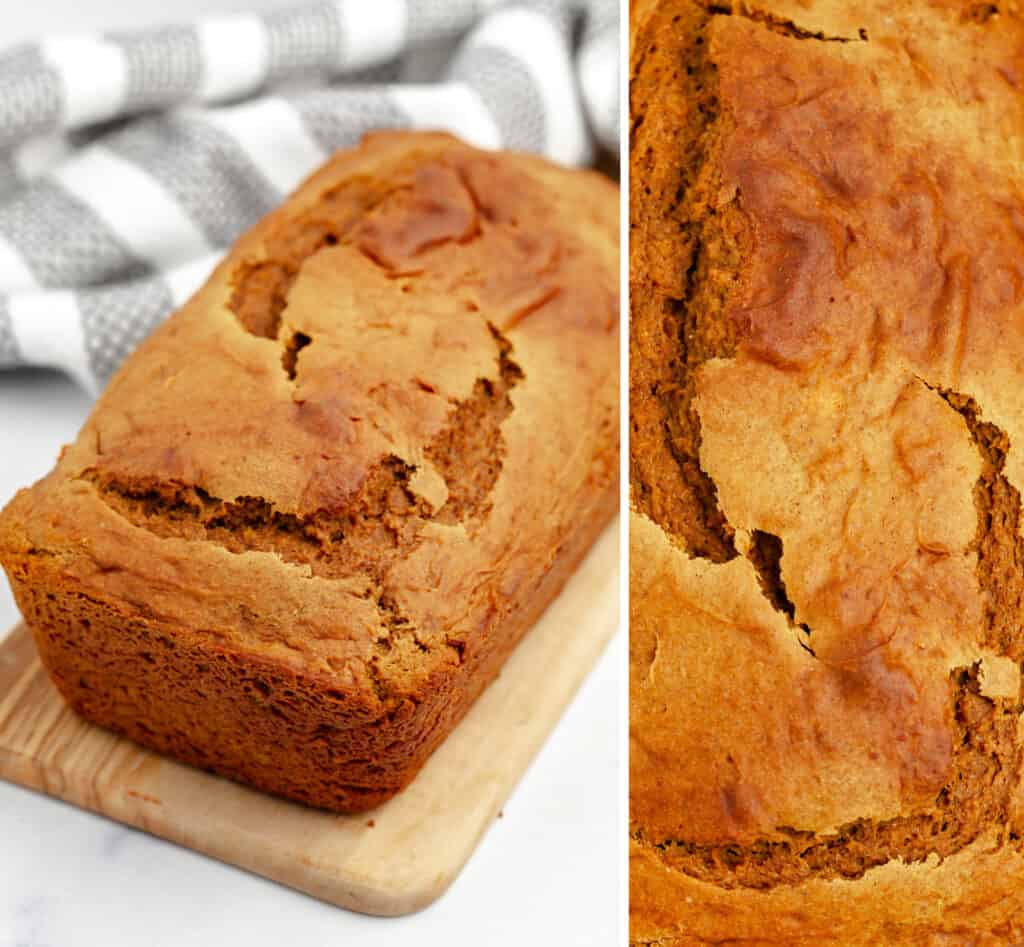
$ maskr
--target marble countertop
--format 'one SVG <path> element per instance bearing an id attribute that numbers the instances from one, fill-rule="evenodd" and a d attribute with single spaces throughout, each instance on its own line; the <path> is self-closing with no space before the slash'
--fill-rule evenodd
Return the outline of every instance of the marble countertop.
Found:
<path id="1" fill-rule="evenodd" d="M 402 919 L 368 918 L 342 911 L 252 875 L 30 791 L 0 782 L 0 947 L 139 947 L 245 944 L 249 947 L 289 944 L 429 945 L 605 945 L 624 942 L 623 904 L 625 848 L 621 817 L 624 777 L 617 751 L 622 742 L 624 637 L 621 633 L 609 648 L 457 881 L 442 899 L 422 913 Z M 90 398 L 58 374 L 20 371 L 0 374 L 0 504 L 50 469 L 62 444 L 72 439 L 90 408 Z M 2 45 L 44 33 L 143 26 L 166 19 L 166 4 L 157 0 L 88 0 L 38 0 L 6 9 Z M 186 20 L 202 13 L 272 7 L 278 0 L 175 0 L 173 17 Z M 0 636 L 17 621 L 17 612 L 5 580 L 0 577 Z"/>

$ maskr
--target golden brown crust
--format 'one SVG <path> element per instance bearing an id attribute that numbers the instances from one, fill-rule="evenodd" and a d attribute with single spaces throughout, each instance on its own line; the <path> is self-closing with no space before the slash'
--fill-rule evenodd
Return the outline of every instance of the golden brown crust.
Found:
<path id="1" fill-rule="evenodd" d="M 17 496 L 0 517 L 0 556 L 46 663 L 65 696 L 84 716 L 165 751 L 281 794 L 347 812 L 378 803 L 406 784 L 499 668 L 501 661 L 562 584 L 614 509 L 617 466 L 617 194 L 597 175 L 560 169 L 530 156 L 482 153 L 441 134 L 370 135 L 359 148 L 338 155 L 240 242 L 197 295 L 150 338 L 115 377 L 76 441 L 45 480 Z"/>
<path id="2" fill-rule="evenodd" d="M 634 5 L 631 86 L 631 494 L 631 787 L 633 936 L 638 944 L 1010 944 L 1024 936 L 1021 687 L 1024 540 L 1020 528 L 1022 357 L 1018 324 L 1024 313 L 1024 199 L 1019 177 L 1024 124 L 1024 23 L 1015 4 L 831 2 L 740 4 L 658 0 Z"/>

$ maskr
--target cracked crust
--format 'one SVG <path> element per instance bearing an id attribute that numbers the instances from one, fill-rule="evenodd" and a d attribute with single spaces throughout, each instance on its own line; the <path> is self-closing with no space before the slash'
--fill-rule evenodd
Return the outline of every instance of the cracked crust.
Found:
<path id="1" fill-rule="evenodd" d="M 47 478 L 15 498 L 0 517 L 0 556 L 49 672 L 70 704 L 85 717 L 189 762 L 317 806 L 352 812 L 378 804 L 405 786 L 498 670 L 511 649 L 561 587 L 617 506 L 617 193 L 606 179 L 520 155 L 480 153 L 443 134 L 370 135 L 359 148 L 338 155 L 241 241 L 195 297 L 147 340 L 115 377 L 80 434 Z"/>
<path id="2" fill-rule="evenodd" d="M 1020 531 L 1023 352 L 1018 325 L 1024 313 L 1024 201 L 1019 172 L 1024 128 L 1024 21 L 1016 4 L 825 2 L 703 4 L 686 0 L 641 0 L 632 9 L 631 132 L 631 836 L 632 936 L 636 944 L 1008 945 L 1024 939 L 1024 813 L 1021 664 L 1024 659 L 1024 543 Z"/>

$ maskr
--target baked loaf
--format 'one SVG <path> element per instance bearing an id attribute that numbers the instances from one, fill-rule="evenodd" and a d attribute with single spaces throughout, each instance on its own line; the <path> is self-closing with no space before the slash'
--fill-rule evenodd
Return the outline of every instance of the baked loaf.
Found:
<path id="1" fill-rule="evenodd" d="M 971 3 L 954 0 L 784 0 L 745 4 L 652 0 L 633 5 L 631 59 L 632 389 L 631 864 L 633 941 L 644 945 L 1007 945 L 1024 943 L 1024 788 L 1022 784 L 1021 663 L 1024 659 L 1024 559 L 1020 494 L 1024 481 L 1024 24 L 1015 2 Z"/>
<path id="2" fill-rule="evenodd" d="M 491 679 L 511 649 L 561 587 L 617 507 L 617 189 L 604 177 L 555 167 L 535 157 L 478 152 L 443 134 L 372 135 L 357 149 L 339 154 L 242 240 L 193 299 L 147 340 L 115 377 L 79 436 L 46 479 L 17 495 L 0 518 L 0 555 L 43 661 L 61 692 L 80 715 L 162 752 L 278 794 L 342 812 L 359 811 L 381 802 L 406 785 Z"/>

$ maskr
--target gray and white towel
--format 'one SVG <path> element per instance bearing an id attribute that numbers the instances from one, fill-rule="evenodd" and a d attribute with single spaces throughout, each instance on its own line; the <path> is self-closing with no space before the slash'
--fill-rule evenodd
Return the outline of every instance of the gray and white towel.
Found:
<path id="1" fill-rule="evenodd" d="M 619 110 L 619 4 L 612 0 L 322 0 L 265 14 L 233 15 L 142 32 L 49 39 L 0 52 L 0 368 L 29 364 L 60 367 L 94 392 L 159 321 L 196 291 L 233 239 L 272 208 L 335 149 L 353 145 L 366 130 L 385 128 L 444 128 L 479 146 L 530 150 L 569 164 L 588 164 L 598 146 L 617 153 Z"/>

